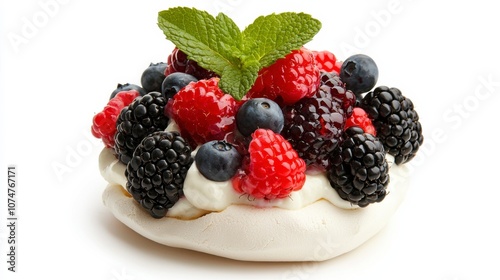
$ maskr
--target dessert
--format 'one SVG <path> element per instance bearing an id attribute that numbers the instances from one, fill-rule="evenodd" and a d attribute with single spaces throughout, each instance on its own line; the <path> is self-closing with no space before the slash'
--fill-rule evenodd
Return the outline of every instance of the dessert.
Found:
<path id="1" fill-rule="evenodd" d="M 376 85 L 379 73 L 375 62 L 367 55 L 355 55 L 341 62 L 330 51 L 313 51 L 303 47 L 321 28 L 320 22 L 304 13 L 283 13 L 259 17 L 242 31 L 224 13 L 214 17 L 205 12 L 190 8 L 179 7 L 159 12 L 159 27 L 176 46 L 165 63 L 152 63 L 141 76 L 142 86 L 128 86 L 114 92 L 106 107 L 93 118 L 92 133 L 103 140 L 105 146 L 99 157 L 100 174 L 109 182 L 103 194 L 103 202 L 119 220 L 143 236 L 162 244 L 194 250 L 234 259 L 252 261 L 319 261 L 329 259 L 354 249 L 369 239 L 385 226 L 404 198 L 408 185 L 406 163 L 414 157 L 423 141 L 422 128 L 412 102 L 399 89 Z"/>

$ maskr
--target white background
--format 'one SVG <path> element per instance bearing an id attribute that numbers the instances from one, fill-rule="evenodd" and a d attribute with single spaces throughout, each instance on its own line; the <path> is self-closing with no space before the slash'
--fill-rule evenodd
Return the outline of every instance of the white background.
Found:
<path id="1" fill-rule="evenodd" d="M 500 250 L 499 184 L 498 109 L 500 90 L 498 14 L 491 1 L 459 1 L 401 0 L 353 1 L 248 1 L 236 0 L 182 1 L 104 1 L 48 0 L 28 1 L 2 0 L 0 10 L 1 173 L 0 279 L 36 279 L 40 277 L 55 279 L 165 279 L 169 278 L 244 279 L 367 279 L 436 279 L 440 280 L 499 279 L 498 254 Z M 103 144 L 91 137 L 90 128 L 92 116 L 103 108 L 117 83 L 139 83 L 142 71 L 151 62 L 165 61 L 172 48 L 156 25 L 156 12 L 179 4 L 207 10 L 213 14 L 222 11 L 230 15 L 242 29 L 258 15 L 284 11 L 304 11 L 321 20 L 324 26 L 308 47 L 312 49 L 333 51 L 341 60 L 359 51 L 372 56 L 380 68 L 379 84 L 397 87 L 414 102 L 424 128 L 425 144 L 412 164 L 411 187 L 406 199 L 388 226 L 377 236 L 355 251 L 329 261 L 318 263 L 245 263 L 158 245 L 140 236 L 117 221 L 101 203 L 101 194 L 106 184 L 99 174 L 96 161 Z M 7 272 L 6 173 L 7 164 L 16 164 L 18 169 L 18 273 Z"/>

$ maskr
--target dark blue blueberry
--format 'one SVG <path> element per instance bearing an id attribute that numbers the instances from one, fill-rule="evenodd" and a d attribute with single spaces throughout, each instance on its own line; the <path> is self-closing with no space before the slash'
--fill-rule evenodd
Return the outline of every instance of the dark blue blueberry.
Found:
<path id="1" fill-rule="evenodd" d="M 172 98 L 175 94 L 191 82 L 195 82 L 199 80 L 193 76 L 192 75 L 180 72 L 175 72 L 173 73 L 168 75 L 163 81 L 161 91 L 163 95 L 166 99 Z"/>
<path id="2" fill-rule="evenodd" d="M 147 92 L 141 87 L 137 85 L 128 83 L 122 84 L 118 83 L 117 87 L 112 93 L 110 96 L 110 99 L 114 98 L 118 92 L 124 91 L 135 90 L 139 92 L 140 96 L 143 96 L 147 94 Z"/>
<path id="3" fill-rule="evenodd" d="M 236 117 L 237 128 L 242 135 L 249 136 L 258 128 L 270 129 L 276 133 L 280 133 L 284 125 L 284 118 L 283 113 L 278 104 L 271 100 L 266 98 L 254 98 L 245 102 L 238 111 Z"/>
<path id="4" fill-rule="evenodd" d="M 195 157 L 195 162 L 198 169 L 203 176 L 210 180 L 220 182 L 229 180 L 234 176 L 241 165 L 242 160 L 240 155 L 232 145 L 224 141 L 215 140 L 203 144 L 198 150 Z"/>
<path id="5" fill-rule="evenodd" d="M 147 91 L 145 92 L 150 92 L 154 91 L 161 92 L 162 83 L 165 78 L 165 71 L 167 67 L 167 63 L 161 62 L 159 63 L 151 63 L 149 67 L 144 71 L 141 77 L 141 81 L 142 87 Z"/>
<path id="6" fill-rule="evenodd" d="M 375 85 L 377 81 L 378 77 L 378 68 L 376 64 L 373 59 L 366 55 L 362 54 L 356 54 L 346 59 L 341 66 L 340 75 L 341 80 L 346 84 L 346 89 L 350 90 L 359 96 L 361 94 L 370 91 Z"/>

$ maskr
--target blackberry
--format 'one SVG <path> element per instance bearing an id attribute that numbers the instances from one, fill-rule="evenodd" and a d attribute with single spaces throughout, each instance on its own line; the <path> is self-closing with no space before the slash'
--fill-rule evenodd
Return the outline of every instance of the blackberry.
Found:
<path id="1" fill-rule="evenodd" d="M 361 207 L 366 207 L 371 203 L 380 202 L 386 197 L 386 188 L 389 182 L 388 165 L 385 156 L 385 151 L 382 143 L 377 138 L 370 134 L 364 133 L 362 129 L 358 127 L 351 127 L 346 130 L 345 140 L 338 149 L 331 154 L 331 166 L 328 171 L 328 175 L 331 186 L 335 189 L 341 198 Z"/>
<path id="2" fill-rule="evenodd" d="M 151 134 L 144 138 L 135 150 L 131 160 L 127 165 L 125 173 L 127 180 L 126 189 L 140 205 L 149 212 L 152 217 L 157 218 L 161 218 L 165 216 L 167 212 L 179 199 L 183 194 L 183 185 L 187 172 L 193 161 L 191 154 L 191 148 L 178 132 L 169 132 L 159 131 Z"/>
<path id="3" fill-rule="evenodd" d="M 364 96 L 361 102 L 361 106 L 368 114 L 372 120 L 378 136 L 383 144 L 387 152 L 395 157 L 395 164 L 402 164 L 411 160 L 416 154 L 423 142 L 422 127 L 419 121 L 419 117 L 414 108 L 412 101 L 404 96 L 399 89 L 380 86 L 375 89 Z"/>
<path id="4" fill-rule="evenodd" d="M 341 104 L 347 118 L 351 116 L 356 103 L 356 95 L 351 91 L 346 89 L 346 85 L 341 80 L 339 76 L 336 72 L 321 72 L 320 77 L 320 85 L 324 90 L 328 90 L 332 96 L 335 101 Z"/>
<path id="5" fill-rule="evenodd" d="M 219 77 L 216 73 L 209 70 L 203 68 L 196 63 L 198 62 L 188 59 L 186 54 L 177 48 L 174 49 L 168 58 L 168 67 L 166 68 L 165 75 L 166 76 L 175 72 L 180 72 L 192 75 L 199 80 L 204 79 L 209 79 L 213 77 Z"/>
<path id="6" fill-rule="evenodd" d="M 283 107 L 283 112 L 285 119 L 284 127 L 281 134 L 287 139 L 305 162 L 308 167 L 312 167 L 319 170 L 325 170 L 329 164 L 329 159 L 328 154 L 334 150 L 339 144 L 343 132 L 346 119 L 345 113 L 340 104 L 333 99 L 330 88 L 321 87 L 313 97 L 309 98 L 304 98 L 292 105 Z"/>
<path id="7" fill-rule="evenodd" d="M 119 160 L 125 164 L 129 162 L 136 147 L 137 147 L 144 137 L 154 132 L 163 130 L 167 127 L 169 119 L 164 114 L 164 110 L 166 103 L 165 98 L 158 92 L 151 92 L 141 97 L 137 97 L 129 106 L 122 109 L 116 123 L 117 131 L 115 135 L 115 152 Z"/>

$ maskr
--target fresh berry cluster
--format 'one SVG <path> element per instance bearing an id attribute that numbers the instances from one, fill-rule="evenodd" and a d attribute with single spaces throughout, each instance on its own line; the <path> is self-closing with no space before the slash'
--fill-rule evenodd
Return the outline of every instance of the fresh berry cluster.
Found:
<path id="1" fill-rule="evenodd" d="M 412 102 L 397 89 L 383 86 L 375 87 L 379 73 L 374 60 L 367 55 L 357 54 L 340 61 L 330 51 L 313 51 L 300 46 L 260 68 L 242 69 L 226 74 L 235 69 L 227 68 L 221 72 L 217 65 L 205 68 L 200 65 L 210 65 L 206 56 L 197 61 L 192 58 L 204 50 L 192 50 L 190 45 L 174 47 L 166 62 L 151 64 L 141 75 L 141 87 L 133 84 L 118 85 L 105 109 L 94 117 L 92 131 L 95 136 L 102 139 L 106 147 L 113 149 L 117 159 L 126 164 L 127 190 L 141 206 L 155 218 L 162 218 L 171 206 L 183 195 L 183 182 L 193 162 L 201 175 L 212 181 L 231 181 L 235 192 L 257 199 L 269 200 L 286 198 L 303 187 L 308 173 L 324 174 L 341 198 L 361 207 L 384 200 L 389 179 L 389 167 L 385 153 L 393 154 L 396 164 L 406 163 L 414 157 L 423 141 L 422 128 Z M 236 89 L 246 88 L 245 94 L 239 95 L 226 90 L 231 87 L 230 78 L 240 75 L 245 79 L 255 70 L 255 78 L 251 84 L 242 83 Z M 219 55 L 229 58 L 218 62 L 219 64 L 238 59 L 225 53 Z M 194 11 L 181 8 L 171 12 Z M 167 27 L 164 34 L 171 34 Z"/>

